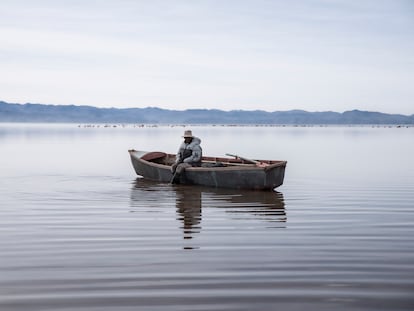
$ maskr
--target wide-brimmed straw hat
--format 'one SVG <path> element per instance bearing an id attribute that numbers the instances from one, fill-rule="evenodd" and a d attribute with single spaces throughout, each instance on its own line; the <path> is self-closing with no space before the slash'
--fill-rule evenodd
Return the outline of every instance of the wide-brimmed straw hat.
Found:
<path id="1" fill-rule="evenodd" d="M 191 130 L 187 130 L 183 133 L 185 134 L 181 137 L 188 138 L 193 138 L 192 132 Z"/>

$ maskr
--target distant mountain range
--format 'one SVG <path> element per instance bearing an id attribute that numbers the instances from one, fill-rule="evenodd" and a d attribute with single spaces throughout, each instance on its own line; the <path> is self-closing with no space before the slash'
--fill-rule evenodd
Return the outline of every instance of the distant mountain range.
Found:
<path id="1" fill-rule="evenodd" d="M 100 108 L 89 106 L 31 104 L 13 104 L 0 101 L 0 122 L 41 122 L 84 123 L 131 123 L 154 124 L 284 124 L 288 125 L 301 124 L 414 124 L 414 114 L 409 116 L 405 115 L 354 110 L 341 113 L 329 111 L 323 112 L 309 112 L 301 110 L 279 111 L 269 112 L 258 110 L 251 111 L 241 110 L 225 111 L 214 109 L 190 109 L 182 111 L 148 107 L 144 108 L 127 108 L 123 109 L 113 108 Z"/>

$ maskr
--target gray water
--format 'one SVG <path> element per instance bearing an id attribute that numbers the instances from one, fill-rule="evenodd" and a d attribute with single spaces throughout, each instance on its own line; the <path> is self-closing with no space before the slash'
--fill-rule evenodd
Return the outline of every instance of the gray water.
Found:
<path id="1" fill-rule="evenodd" d="M 414 310 L 414 127 L 226 127 L 222 126 L 156 127 L 127 125 L 88 127 L 71 124 L 0 124 L 0 310 L 277 310 Z M 141 150 L 176 152 L 184 129 L 190 129 L 201 138 L 204 154 L 216 156 L 232 153 L 250 158 L 288 160 L 285 183 L 274 192 L 242 191 L 163 184 L 137 178 L 132 168 L 127 150 L 133 148 Z"/>

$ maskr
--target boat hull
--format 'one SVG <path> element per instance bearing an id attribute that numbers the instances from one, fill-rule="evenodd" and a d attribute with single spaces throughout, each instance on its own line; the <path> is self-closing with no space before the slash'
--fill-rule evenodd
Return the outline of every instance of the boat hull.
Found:
<path id="1" fill-rule="evenodd" d="M 283 184 L 286 164 L 286 161 L 272 161 L 275 162 L 264 167 L 260 167 L 256 165 L 249 165 L 243 164 L 218 167 L 194 167 L 186 168 L 185 172 L 180 179 L 180 183 L 185 184 L 190 184 L 224 188 L 262 190 L 271 190 Z M 163 163 L 174 157 L 174 155 L 170 155 L 163 153 L 157 153 L 163 156 L 158 163 L 147 159 L 149 154 L 158 154 L 155 152 L 151 153 L 147 153 L 134 150 L 129 150 L 131 161 L 136 174 L 148 179 L 163 182 L 171 182 L 173 178 L 171 170 L 171 166 Z M 224 158 L 218 158 L 221 160 L 227 160 Z"/>

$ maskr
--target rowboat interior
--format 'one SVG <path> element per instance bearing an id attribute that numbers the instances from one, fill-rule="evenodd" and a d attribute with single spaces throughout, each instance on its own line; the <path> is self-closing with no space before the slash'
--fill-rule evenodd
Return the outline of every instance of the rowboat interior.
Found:
<path id="1" fill-rule="evenodd" d="M 215 157 L 203 156 L 201 167 L 226 167 L 228 166 L 253 167 L 257 166 L 257 163 L 252 163 L 251 160 L 237 158 Z M 149 162 L 170 166 L 175 163 L 176 158 L 176 154 L 169 154 L 162 152 L 148 152 L 140 158 Z M 266 160 L 252 160 L 259 163 L 264 166 L 278 164 L 282 164 L 286 161 Z"/>

